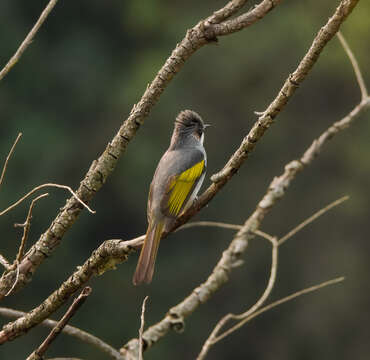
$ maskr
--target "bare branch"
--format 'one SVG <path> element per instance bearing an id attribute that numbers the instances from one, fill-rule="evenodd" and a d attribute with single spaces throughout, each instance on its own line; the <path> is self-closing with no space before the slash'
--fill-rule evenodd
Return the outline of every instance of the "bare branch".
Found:
<path id="1" fill-rule="evenodd" d="M 327 212 L 333 208 L 339 205 L 345 201 L 349 199 L 349 196 L 344 196 L 329 204 L 312 215 L 290 231 L 285 235 L 279 239 L 278 243 L 280 245 L 293 236 L 302 229 L 306 226 L 314 221 L 319 217 Z"/>
<path id="2" fill-rule="evenodd" d="M 368 93 L 362 74 L 357 61 L 347 42 L 341 32 L 339 31 L 337 34 L 342 46 L 344 49 L 352 65 L 361 93 L 361 97 L 363 101 L 368 97 Z"/>
<path id="3" fill-rule="evenodd" d="M 82 210 L 78 203 L 80 199 L 86 203 L 90 201 L 101 188 L 115 168 L 120 157 L 125 151 L 129 143 L 134 137 L 153 107 L 159 99 L 162 93 L 174 77 L 182 68 L 187 60 L 199 49 L 215 40 L 212 25 L 201 20 L 197 25 L 188 30 L 183 40 L 178 44 L 150 84 L 147 88 L 139 102 L 132 107 L 129 117 L 123 123 L 119 130 L 98 159 L 93 161 L 89 170 L 80 184 L 75 196 L 67 200 L 66 204 L 53 221 L 51 225 L 28 252 L 23 269 L 28 269 L 28 273 L 23 275 L 17 286 L 18 289 L 30 280 L 38 267 L 59 245 L 65 233 L 76 221 Z M 14 279 L 15 271 L 11 271 L 0 280 L 0 300 L 13 284 L 8 278 Z"/>
<path id="4" fill-rule="evenodd" d="M 143 301 L 142 305 L 141 318 L 141 325 L 139 331 L 139 360 L 143 360 L 143 334 L 145 322 L 145 317 L 144 319 L 145 313 L 145 309 L 146 303 L 148 299 L 148 296 L 146 296 Z"/>
<path id="5" fill-rule="evenodd" d="M 207 354 L 212 346 L 214 344 L 219 340 L 216 340 L 224 334 L 218 335 L 221 330 L 229 321 L 234 320 L 241 320 L 253 313 L 261 307 L 270 295 L 274 286 L 276 279 L 277 270 L 278 262 L 278 243 L 276 238 L 271 238 L 270 240 L 272 244 L 272 258 L 270 274 L 269 280 L 266 288 L 264 292 L 258 301 L 247 311 L 241 314 L 237 315 L 231 313 L 224 316 L 217 324 L 204 344 L 200 353 L 197 358 L 197 360 L 203 360 Z"/>
<path id="6" fill-rule="evenodd" d="M 5 77 L 10 70 L 19 60 L 24 52 L 30 44 L 39 29 L 57 2 L 59 0 L 50 0 L 48 4 L 41 14 L 39 18 L 16 52 L 1 71 L 0 74 L 0 81 Z"/>
<path id="7" fill-rule="evenodd" d="M 5 295 L 5 297 L 12 293 L 12 292 L 16 286 L 18 282 L 20 269 L 19 263 L 16 261 L 15 260 L 16 270 L 16 274 L 14 282 L 12 286 L 9 290 Z"/>
<path id="8" fill-rule="evenodd" d="M 177 231 L 180 230 L 184 230 L 189 228 L 201 226 L 210 227 L 218 227 L 227 229 L 238 230 L 242 227 L 242 225 L 225 223 L 221 222 L 207 221 L 196 221 L 198 222 L 193 222 L 187 223 L 178 228 Z"/>
<path id="9" fill-rule="evenodd" d="M 57 184 L 53 183 L 45 183 L 34 188 L 14 203 L 4 210 L 0 212 L 0 216 L 2 216 L 3 215 L 17 206 L 27 198 L 39 190 L 46 187 L 52 187 L 64 189 L 68 190 L 78 202 L 84 206 L 90 213 L 95 214 L 96 212 L 89 207 L 86 203 L 82 201 L 72 189 L 71 187 L 64 185 Z"/>
<path id="10" fill-rule="evenodd" d="M 221 36 L 236 32 L 241 30 L 253 24 L 269 13 L 271 10 L 281 2 L 281 0 L 264 0 L 259 4 L 254 7 L 249 11 L 247 13 L 243 14 L 236 18 L 225 21 L 219 24 L 215 24 L 212 29 L 215 36 Z"/>
<path id="11" fill-rule="evenodd" d="M 93 276 L 100 275 L 109 270 L 114 269 L 117 264 L 125 261 L 130 253 L 134 251 L 133 245 L 137 244 L 137 241 L 106 240 L 97 250 L 95 250 L 89 259 L 71 275 L 65 282 L 37 307 L 20 318 L 12 322 L 5 325 L 0 332 L 0 344 L 10 341 L 21 335 L 47 318 L 63 304 Z M 25 271 L 21 267 L 26 265 L 20 265 L 21 273 Z"/>
<path id="12" fill-rule="evenodd" d="M 22 133 L 19 133 L 10 150 L 4 164 L 0 178 L 0 187 L 2 183 L 4 178 L 5 173 L 7 168 L 8 162 L 19 140 L 22 135 Z"/>
<path id="13" fill-rule="evenodd" d="M 237 12 L 246 4 L 247 0 L 232 0 L 223 8 L 217 11 L 211 16 L 207 19 L 211 24 L 218 24 L 233 15 Z"/>
<path id="14" fill-rule="evenodd" d="M 23 257 L 25 245 L 28 237 L 28 234 L 31 223 L 32 213 L 34 205 L 38 200 L 49 195 L 48 193 L 44 193 L 33 199 L 29 208 L 29 209 L 26 220 L 24 224 L 22 224 L 23 228 L 23 234 L 18 252 L 16 259 L 17 262 L 20 263 Z"/>
<path id="15" fill-rule="evenodd" d="M 198 221 L 196 222 L 186 223 L 176 230 L 176 232 L 179 230 L 184 230 L 193 227 L 203 226 L 210 227 L 216 227 L 234 230 L 240 230 L 243 226 L 244 225 L 233 224 L 220 222 L 208 221 Z M 276 238 L 260 230 L 255 230 L 255 234 L 269 241 L 270 241 L 273 245 Z"/>
<path id="16" fill-rule="evenodd" d="M 95 336 L 78 328 L 68 325 L 67 325 L 62 329 L 62 333 L 67 335 L 72 336 L 92 346 L 108 355 L 115 360 L 123 360 L 123 358 L 118 351 L 111 346 Z M 0 307 L 0 315 L 5 317 L 14 318 L 18 318 L 26 315 L 27 313 L 20 311 L 15 310 L 8 308 Z M 47 319 L 39 324 L 46 327 L 53 328 L 57 325 L 57 321 Z"/>
<path id="17" fill-rule="evenodd" d="M 4 256 L 0 254 L 0 264 L 4 266 L 3 267 L 7 270 L 8 270 L 12 267 L 11 266 L 9 262 Z"/>
<path id="18" fill-rule="evenodd" d="M 339 277 L 319 284 L 299 291 L 292 294 L 288 296 L 278 300 L 262 308 L 246 317 L 236 325 L 226 331 L 221 335 L 214 340 L 217 342 L 221 340 L 244 325 L 244 324 L 248 322 L 259 315 L 277 306 L 294 299 L 305 294 L 316 291 L 322 288 L 339 283 L 340 282 L 344 281 L 345 277 Z"/>
<path id="19" fill-rule="evenodd" d="M 67 325 L 68 322 L 74 315 L 83 304 L 92 291 L 91 287 L 85 287 L 77 298 L 73 302 L 64 315 L 40 346 L 26 359 L 29 360 L 39 360 L 43 359 L 43 356 L 51 344 L 61 332 L 63 328 Z"/>

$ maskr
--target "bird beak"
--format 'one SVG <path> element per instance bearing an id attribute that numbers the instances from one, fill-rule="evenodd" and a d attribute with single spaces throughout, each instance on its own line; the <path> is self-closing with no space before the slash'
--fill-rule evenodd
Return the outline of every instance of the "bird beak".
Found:
<path id="1" fill-rule="evenodd" d="M 204 129 L 211 126 L 211 124 L 204 124 Z"/>

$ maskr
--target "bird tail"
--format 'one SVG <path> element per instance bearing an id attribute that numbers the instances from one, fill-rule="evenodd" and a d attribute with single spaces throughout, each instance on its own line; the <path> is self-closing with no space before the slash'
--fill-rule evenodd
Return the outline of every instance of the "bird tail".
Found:
<path id="1" fill-rule="evenodd" d="M 133 279 L 133 284 L 138 285 L 144 282 L 149 283 L 152 281 L 153 276 L 156 257 L 161 237 L 164 230 L 164 224 L 160 222 L 154 225 L 149 224 L 148 228 L 144 242 Z"/>

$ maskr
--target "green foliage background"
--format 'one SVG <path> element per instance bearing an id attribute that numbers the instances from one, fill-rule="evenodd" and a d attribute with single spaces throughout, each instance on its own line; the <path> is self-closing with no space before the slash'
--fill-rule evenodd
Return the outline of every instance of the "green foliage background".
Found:
<path id="1" fill-rule="evenodd" d="M 20 61 L 0 84 L 1 127 L 0 136 L 0 156 L 5 158 L 18 132 L 24 133 L 10 164 L 0 194 L 1 210 L 35 186 L 49 181 L 77 187 L 93 159 L 97 158 L 187 29 L 223 5 L 225 1 L 93 1 L 60 1 Z M 205 134 L 209 161 L 208 176 L 219 170 L 237 147 L 256 119 L 253 112 L 265 109 L 309 47 L 314 36 L 334 10 L 339 1 L 285 1 L 259 23 L 239 33 L 219 39 L 219 44 L 204 47 L 192 57 L 170 84 L 120 161 L 118 167 L 91 204 L 98 214 L 84 213 L 65 237 L 55 254 L 39 268 L 32 282 L 23 290 L 0 305 L 27 311 L 38 305 L 104 240 L 112 238 L 128 239 L 145 233 L 147 191 L 158 160 L 167 147 L 176 113 L 187 108 L 195 110 L 213 127 Z M 276 299 L 297 290 L 340 275 L 346 276 L 345 283 L 307 296 L 265 314 L 213 348 L 209 359 L 362 359 L 369 354 L 369 226 L 370 203 L 368 194 L 370 174 L 369 113 L 365 113 L 349 130 L 334 139 L 316 161 L 297 178 L 282 201 L 275 207 L 264 223 L 263 230 L 272 234 L 282 235 L 322 206 L 346 194 L 350 195 L 349 201 L 324 216 L 285 244 L 281 250 L 277 283 L 272 298 Z M 273 176 L 279 175 L 286 163 L 299 156 L 315 137 L 348 112 L 359 100 L 359 91 L 351 66 L 336 38 L 326 48 L 314 69 L 237 175 L 196 219 L 243 223 L 264 193 Z M 93 293 L 71 323 L 92 332 L 117 348 L 137 335 L 141 303 L 145 295 L 150 295 L 145 324 L 150 325 L 160 320 L 169 308 L 182 299 L 208 275 L 234 234 L 228 230 L 201 228 L 176 233 L 161 244 L 154 281 L 149 287 L 132 287 L 131 279 L 138 257 L 132 256 L 128 262 L 92 281 Z M 194 359 L 218 319 L 227 312 L 241 312 L 256 301 L 267 283 L 270 263 L 270 245 L 262 239 L 254 239 L 245 255 L 245 265 L 233 272 L 230 283 L 187 320 L 184 335 L 170 334 L 145 356 L 150 359 Z M 3 66 L 19 45 L 45 6 L 47 1 L 2 0 L 0 4 L 0 62 Z M 359 60 L 365 79 L 370 86 L 369 60 L 370 2 L 362 1 L 344 25 L 343 32 Z M 50 223 L 69 194 L 57 189 L 36 205 L 28 245 L 33 244 Z M 22 231 L 13 227 L 13 223 L 24 222 L 29 201 L 1 218 L 0 252 L 10 259 L 14 258 Z M 24 359 L 41 341 L 49 330 L 33 329 L 30 333 L 0 348 L 0 359 Z M 48 353 L 48 357 L 75 356 L 90 360 L 107 358 L 90 347 L 66 336 L 60 336 Z M 65 307 L 53 317 L 61 316 Z"/>

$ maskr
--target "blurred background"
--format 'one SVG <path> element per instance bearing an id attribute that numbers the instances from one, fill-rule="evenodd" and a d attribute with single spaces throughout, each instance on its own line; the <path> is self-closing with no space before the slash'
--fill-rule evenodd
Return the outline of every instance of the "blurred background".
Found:
<path id="1" fill-rule="evenodd" d="M 77 188 L 93 160 L 99 156 L 168 56 L 190 27 L 224 5 L 225 1 L 92 1 L 86 2 L 60 1 L 55 8 L 20 61 L 0 83 L 1 129 L 0 134 L 1 165 L 19 131 L 23 135 L 10 162 L 0 193 L 1 210 L 40 183 L 55 182 Z M 90 205 L 98 212 L 94 215 L 84 212 L 64 238 L 60 247 L 38 270 L 31 283 L 20 292 L 3 301 L 1 305 L 26 311 L 36 306 L 53 291 L 106 239 L 117 238 L 130 239 L 145 233 L 147 192 L 157 162 L 168 145 L 175 117 L 179 111 L 188 108 L 199 112 L 205 121 L 214 125 L 207 131 L 205 144 L 208 155 L 208 172 L 203 188 L 209 185 L 209 177 L 219 170 L 238 146 L 257 118 L 253 111 L 263 111 L 276 95 L 288 75 L 294 70 L 320 28 L 338 5 L 338 1 L 285 1 L 259 23 L 236 34 L 220 38 L 218 44 L 204 47 L 193 56 L 168 87 L 121 159 L 117 168 Z M 297 177 L 285 196 L 264 221 L 262 231 L 281 236 L 321 207 L 348 193 L 350 200 L 326 214 L 281 247 L 276 285 L 270 300 L 275 300 L 301 289 L 341 275 L 346 277 L 345 282 L 295 300 L 260 316 L 214 347 L 208 357 L 214 359 L 363 359 L 369 356 L 370 293 L 368 275 L 370 271 L 369 251 L 370 116 L 369 111 L 360 116 L 353 126 L 332 140 L 313 164 Z M 360 94 L 351 65 L 338 40 L 334 38 L 325 49 L 314 69 L 238 173 L 194 220 L 212 220 L 241 224 L 251 214 L 273 177 L 281 174 L 286 163 L 300 156 L 313 140 L 331 124 L 345 115 L 359 102 Z M 194 228 L 173 234 L 161 244 L 154 281 L 150 286 L 135 287 L 130 283 L 138 259 L 136 254 L 118 268 L 90 281 L 94 292 L 70 323 L 92 333 L 118 348 L 138 334 L 142 299 L 149 294 L 145 326 L 152 325 L 207 277 L 234 235 L 233 231 L 213 228 Z M 270 269 L 270 243 L 257 237 L 244 255 L 245 265 L 232 272 L 230 282 L 188 319 L 183 335 L 171 333 L 144 356 L 151 359 L 193 359 L 217 321 L 227 312 L 243 312 L 260 297 L 267 283 Z M 47 2 L 4 0 L 0 2 L 1 67 L 6 64 L 37 19 Z M 357 58 L 366 81 L 370 87 L 369 2 L 362 1 L 341 28 Z M 33 244 L 48 227 L 69 194 L 59 189 L 50 189 L 50 195 L 36 204 L 27 246 Z M 21 229 L 14 229 L 13 224 L 24 222 L 31 199 L 1 218 L 1 253 L 13 261 L 21 239 Z M 37 328 L 0 348 L 0 359 L 23 359 L 43 340 L 49 330 Z M 47 353 L 47 357 L 73 356 L 92 360 L 109 358 L 69 336 L 60 336 Z M 58 318 L 67 310 L 65 306 L 52 317 Z M 1 317 L 1 326 L 10 321 Z"/>

